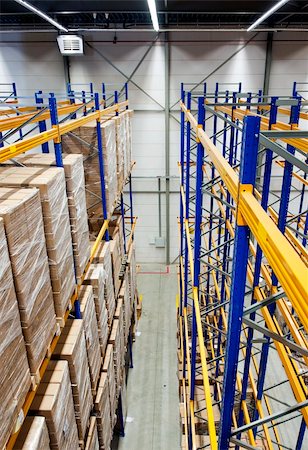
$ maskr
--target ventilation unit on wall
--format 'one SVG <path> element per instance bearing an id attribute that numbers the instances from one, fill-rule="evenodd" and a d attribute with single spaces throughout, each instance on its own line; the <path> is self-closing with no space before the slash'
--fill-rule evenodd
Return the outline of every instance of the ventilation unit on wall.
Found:
<path id="1" fill-rule="evenodd" d="M 59 49 L 62 55 L 80 55 L 84 53 L 83 46 L 83 38 L 79 36 L 75 35 L 59 35 L 57 38 Z"/>

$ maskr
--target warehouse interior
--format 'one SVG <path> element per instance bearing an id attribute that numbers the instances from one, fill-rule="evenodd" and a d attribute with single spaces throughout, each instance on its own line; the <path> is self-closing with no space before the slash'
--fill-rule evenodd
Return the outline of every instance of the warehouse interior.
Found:
<path id="1" fill-rule="evenodd" d="M 308 3 L 304 0 L 213 1 L 183 0 L 96 1 L 2 0 L 0 7 L 0 281 L 0 366 L 1 370 L 0 449 L 171 450 L 232 449 L 299 450 L 308 448 L 308 369 L 308 251 Z"/>

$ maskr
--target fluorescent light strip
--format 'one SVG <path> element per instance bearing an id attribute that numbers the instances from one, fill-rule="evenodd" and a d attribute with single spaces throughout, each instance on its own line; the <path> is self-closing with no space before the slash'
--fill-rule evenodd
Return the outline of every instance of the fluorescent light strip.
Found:
<path id="1" fill-rule="evenodd" d="M 63 26 L 46 14 L 29 3 L 23 0 L 14 0 L 18 3 L 26 8 L 30 10 L 44 19 L 53 25 L 60 30 L 66 32 L 68 32 L 68 29 Z"/>
<path id="2" fill-rule="evenodd" d="M 153 26 L 154 30 L 158 32 L 159 30 L 159 26 L 157 13 L 155 0 L 147 0 L 150 13 Z"/>
<path id="3" fill-rule="evenodd" d="M 277 3 L 270 9 L 264 14 L 247 29 L 247 33 L 255 28 L 267 18 L 289 1 L 290 0 L 282 0 Z"/>

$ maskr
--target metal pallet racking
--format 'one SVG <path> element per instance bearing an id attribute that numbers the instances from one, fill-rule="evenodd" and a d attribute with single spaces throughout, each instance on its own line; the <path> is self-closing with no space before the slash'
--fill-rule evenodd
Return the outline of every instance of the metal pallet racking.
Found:
<path id="1" fill-rule="evenodd" d="M 178 317 L 180 389 L 184 435 L 183 448 L 195 449 L 200 448 L 224 449 L 231 448 L 301 449 L 308 420 L 307 384 L 307 342 L 308 254 L 306 249 L 307 237 L 307 172 L 308 132 L 300 130 L 299 121 L 307 119 L 301 83 L 295 83 L 290 97 L 271 97 L 256 93 L 243 93 L 241 83 L 224 85 L 216 83 L 215 93 L 208 93 L 205 84 L 202 92 L 185 92 L 183 83 L 181 88 L 180 219 L 180 251 Z M 294 419 L 294 413 L 298 416 L 293 434 L 292 448 L 286 445 L 285 421 Z M 269 366 L 279 365 L 279 381 L 269 383 Z M 285 392 L 292 398 L 292 404 L 286 404 L 279 396 Z M 277 118 L 289 116 L 288 123 Z"/>
<path id="2" fill-rule="evenodd" d="M 101 241 L 109 241 L 109 237 L 104 174 L 103 146 L 101 131 L 101 123 L 127 109 L 129 104 L 127 82 L 120 91 L 113 91 L 106 101 L 107 94 L 105 83 L 102 84 L 102 95 L 93 91 L 93 83 L 82 86 L 86 89 L 78 92 L 73 84 L 67 84 L 67 93 L 53 94 L 55 93 L 45 94 L 41 91 L 37 91 L 32 97 L 17 97 L 16 84 L 12 82 L 12 91 L 9 84 L 9 90 L 0 93 L 1 105 L 6 109 L 0 109 L 1 118 L 0 123 L 0 163 L 11 159 L 20 154 L 41 146 L 42 152 L 49 153 L 49 142 L 53 140 L 56 163 L 57 167 L 63 167 L 62 155 L 61 138 L 65 133 L 73 132 L 75 129 L 92 121 L 96 121 L 97 149 L 98 153 L 101 185 L 101 199 L 104 221 L 102 226 L 92 247 L 89 260 L 79 284 L 76 280 L 76 288 L 71 300 L 71 309 L 66 312 L 64 319 L 64 324 L 72 313 L 76 319 L 81 318 L 78 293 L 86 273 L 96 254 Z M 123 189 L 119 194 L 118 203 L 115 209 L 118 209 L 122 217 L 125 254 L 134 239 L 134 232 L 137 218 L 133 216 L 133 201 L 131 172 L 134 162 L 127 178 L 124 182 Z M 39 383 L 28 392 L 18 420 L 22 423 L 23 419 L 27 414 L 39 385 Z M 41 380 L 60 336 L 54 336 L 48 352 L 39 370 Z M 124 424 L 122 414 L 121 395 L 118 404 L 118 414 L 120 418 L 120 433 L 124 437 Z M 19 428 L 10 438 L 6 446 L 7 449 L 12 449 L 19 433 Z M 128 353 L 130 360 L 130 365 L 132 369 L 132 323 L 128 345 Z M 124 197 L 123 192 L 126 187 L 128 203 L 124 203 Z M 35 126 L 30 130 L 24 131 L 30 123 Z M 19 134 L 19 138 L 12 142 L 15 133 Z M 26 101 L 27 105 L 20 104 L 20 100 Z M 39 128 L 39 133 L 33 134 Z"/>

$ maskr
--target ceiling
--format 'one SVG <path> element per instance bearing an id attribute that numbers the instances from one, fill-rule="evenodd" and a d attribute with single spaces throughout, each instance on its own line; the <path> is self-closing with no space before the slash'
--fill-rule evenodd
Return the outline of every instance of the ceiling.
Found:
<path id="1" fill-rule="evenodd" d="M 191 1 L 177 0 L 156 0 L 159 21 L 161 32 L 165 29 L 245 29 L 250 25 L 266 11 L 278 1 L 259 0 L 255 1 L 245 0 L 236 1 L 228 0 Z M 138 1 L 123 0 L 103 1 L 79 1 L 73 0 L 51 1 L 27 0 L 34 6 L 40 9 L 71 31 L 76 30 L 80 31 L 84 30 L 145 29 L 152 29 L 151 19 L 146 0 Z M 54 30 L 53 26 L 13 0 L 1 0 L 0 25 L 2 31 L 23 30 L 35 31 L 42 30 Z M 258 29 L 307 29 L 308 21 L 308 1 L 290 1 L 265 21 Z"/>

